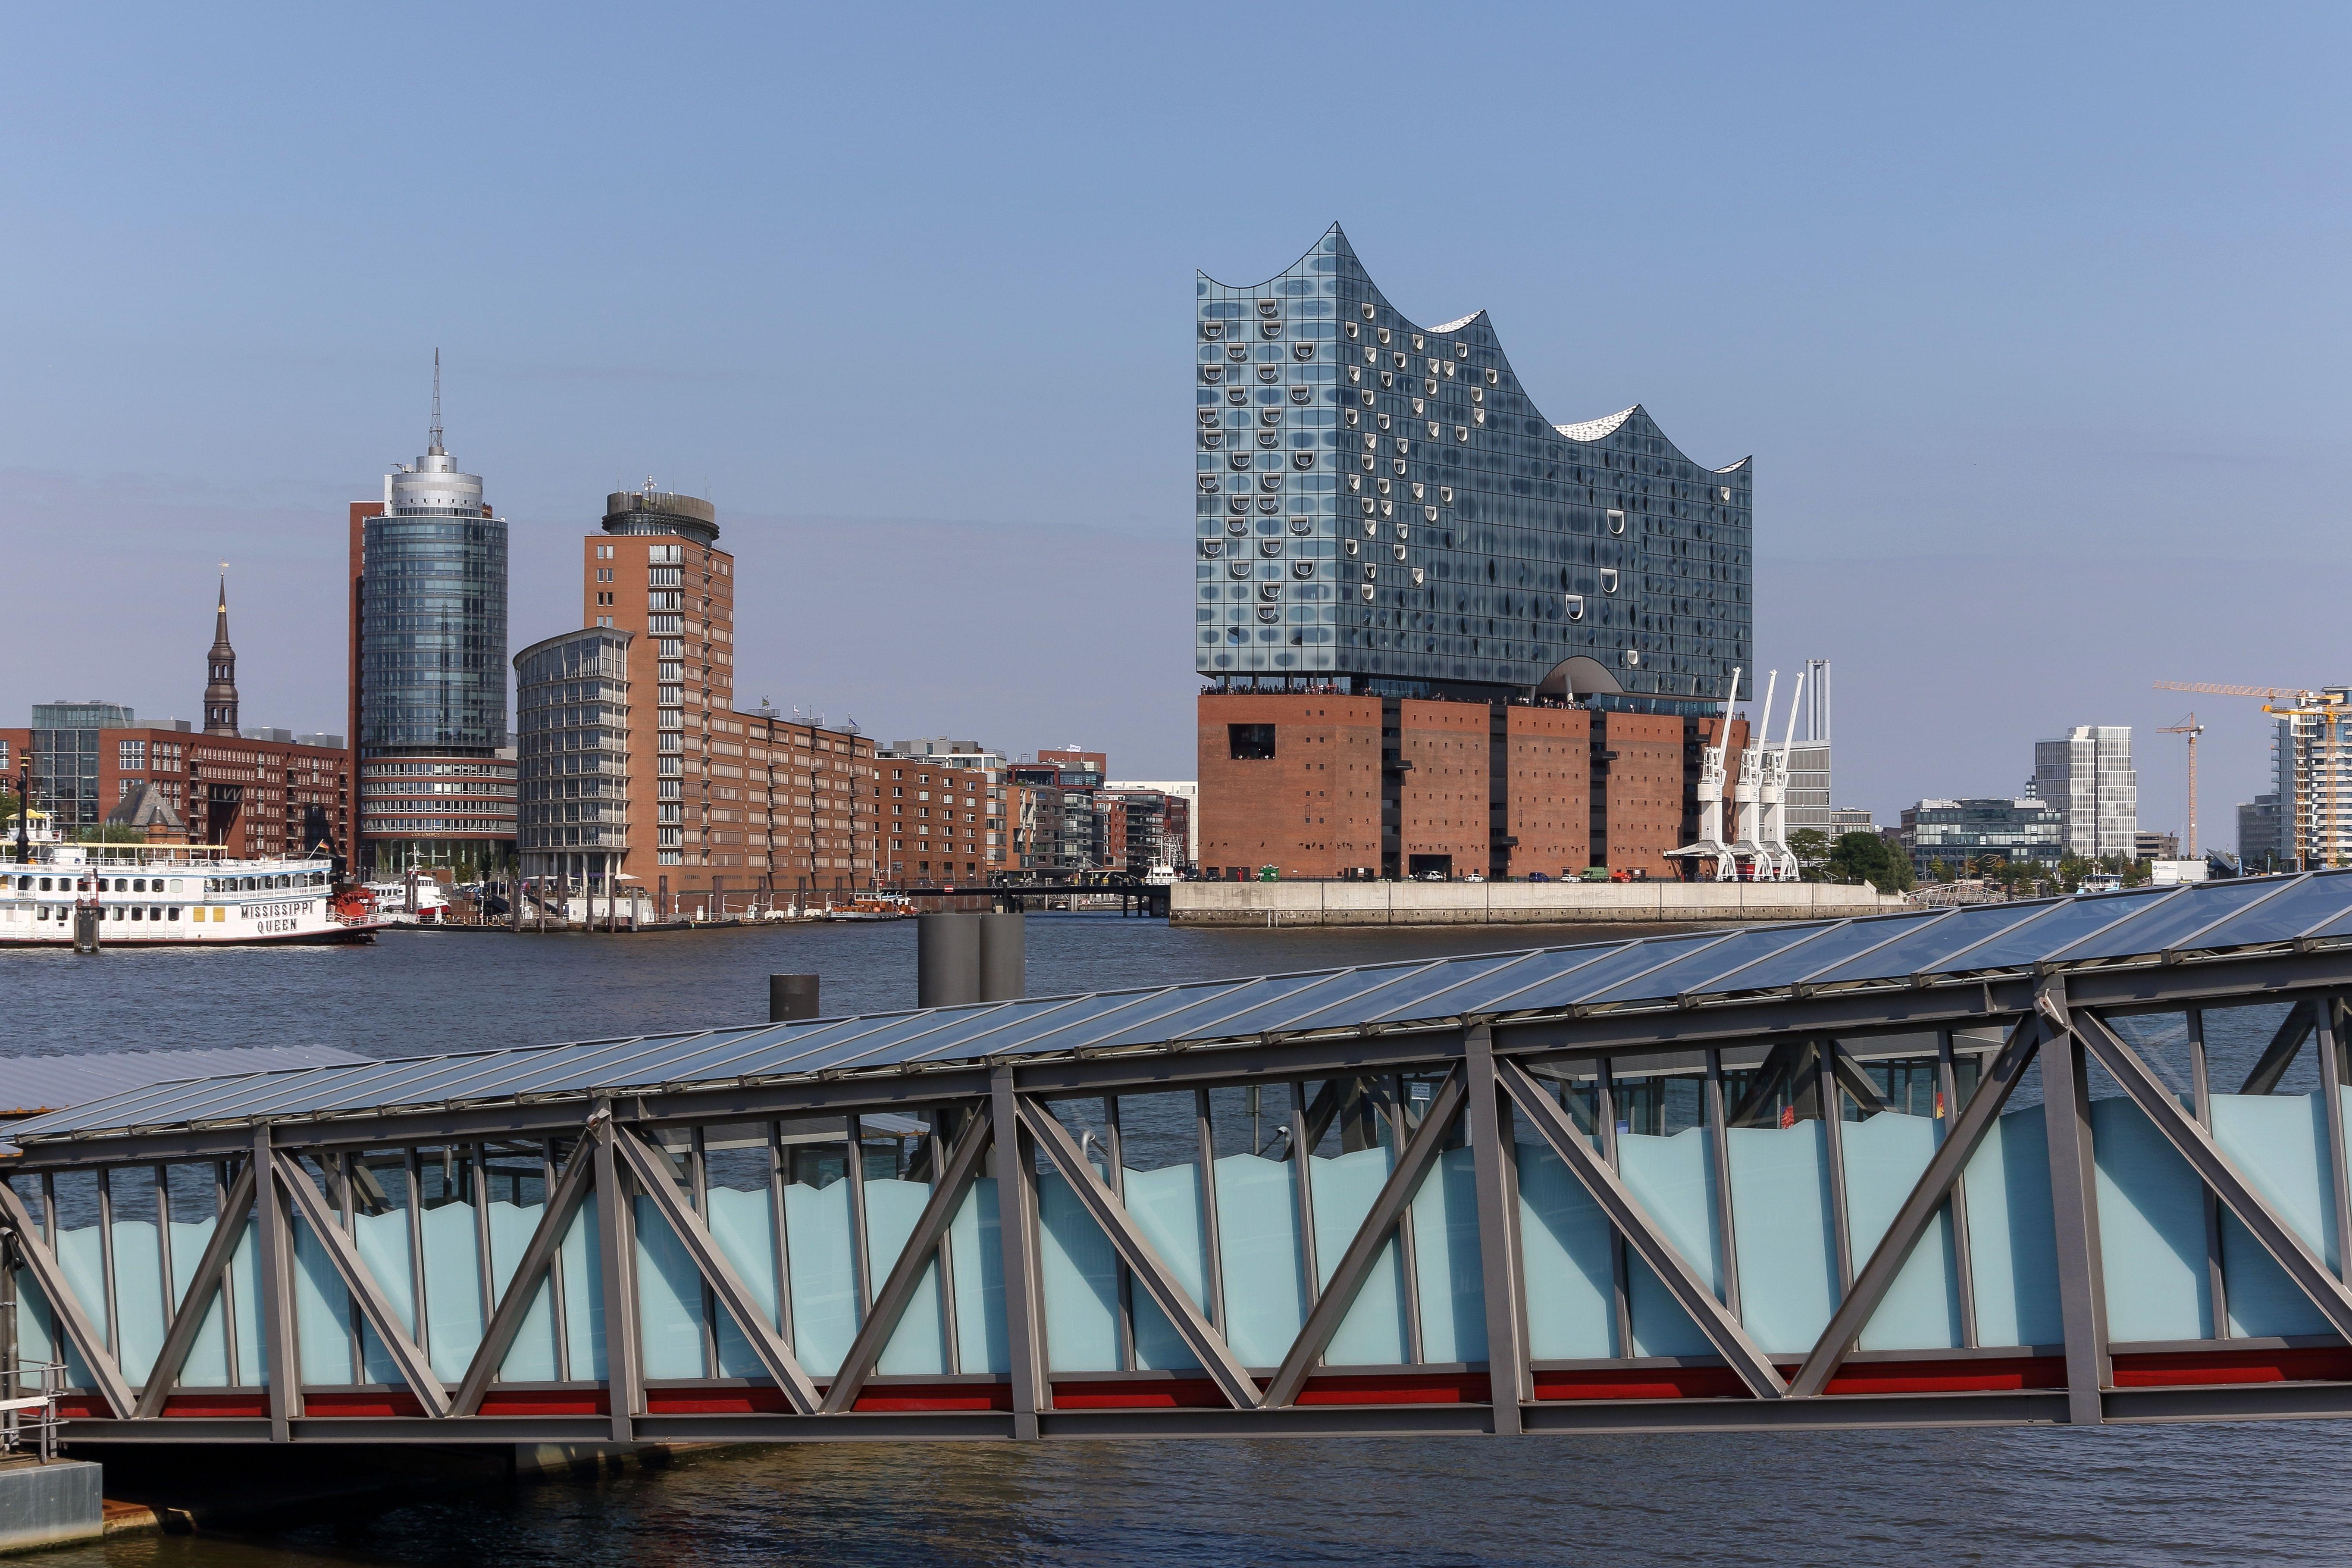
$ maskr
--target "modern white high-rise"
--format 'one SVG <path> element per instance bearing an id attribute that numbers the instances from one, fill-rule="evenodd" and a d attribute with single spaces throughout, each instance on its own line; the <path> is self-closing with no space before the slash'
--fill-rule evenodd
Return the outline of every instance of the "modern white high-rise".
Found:
<path id="1" fill-rule="evenodd" d="M 2130 752 L 2130 729 L 2126 726 L 2076 726 L 2062 739 L 2036 742 L 2033 796 L 2058 808 L 2062 815 L 2062 844 L 2066 854 L 2089 858 L 2135 856 L 2137 831 L 2137 781 Z"/>
<path id="2" fill-rule="evenodd" d="M 1806 665 L 1802 735 L 1790 745 L 1788 764 L 1785 824 L 1788 832 L 1811 828 L 1836 837 L 1832 817 L 1830 660 L 1808 659 Z"/>
<path id="3" fill-rule="evenodd" d="M 2273 755 L 2279 829 L 2278 855 L 2281 868 L 2324 868 L 2352 864 L 2352 727 L 2341 716 L 2352 702 L 2352 686 L 2327 687 L 2302 701 L 2296 713 L 2276 719 Z M 2333 722 L 2325 715 L 2337 713 Z"/>

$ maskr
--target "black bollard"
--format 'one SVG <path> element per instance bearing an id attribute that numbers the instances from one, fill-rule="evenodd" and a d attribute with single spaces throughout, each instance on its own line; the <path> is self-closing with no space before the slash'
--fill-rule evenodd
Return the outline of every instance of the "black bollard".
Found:
<path id="1" fill-rule="evenodd" d="M 980 933 L 979 1000 L 991 1002 L 1018 999 L 1025 996 L 1025 916 L 1021 913 L 996 913 L 982 914 Z"/>
<path id="2" fill-rule="evenodd" d="M 918 915 L 918 1006 L 927 1007 L 965 1005 L 981 1001 L 981 931 L 982 917 L 976 914 L 941 912 Z"/>
<path id="3" fill-rule="evenodd" d="M 769 1018 L 772 1023 L 819 1017 L 819 976 L 812 973 L 776 973 L 770 976 L 769 995 Z"/>

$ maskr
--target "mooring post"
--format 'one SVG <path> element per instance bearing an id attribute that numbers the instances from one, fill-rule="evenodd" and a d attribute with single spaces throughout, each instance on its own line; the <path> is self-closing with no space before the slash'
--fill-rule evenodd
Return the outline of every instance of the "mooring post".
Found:
<path id="1" fill-rule="evenodd" d="M 773 973 L 769 978 L 769 1018 L 772 1023 L 819 1017 L 819 976 L 813 973 Z"/>

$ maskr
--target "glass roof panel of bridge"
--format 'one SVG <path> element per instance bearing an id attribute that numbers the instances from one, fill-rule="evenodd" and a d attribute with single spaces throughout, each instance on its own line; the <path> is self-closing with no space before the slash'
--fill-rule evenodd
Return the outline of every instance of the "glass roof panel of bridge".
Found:
<path id="1" fill-rule="evenodd" d="M 1737 931 L 1715 943 L 1692 951 L 1660 968 L 1622 982 L 1586 1000 L 1595 1005 L 1671 999 L 1687 991 L 1714 989 L 1709 983 L 1828 931 L 1829 925 L 1801 927 L 1774 926 Z"/>
<path id="2" fill-rule="evenodd" d="M 604 1091 L 624 1092 L 733 1079 L 1066 1052 L 1245 1040 L 1263 1034 L 1444 1021 L 1480 1014 L 1522 1015 L 1597 1003 L 1610 1005 L 1822 985 L 2145 956 L 2173 946 L 2206 951 L 2275 944 L 2300 937 L 2352 937 L 2352 870 L 1911 913 L 1848 921 L 1682 933 L 1583 945 L 970 1005 L 232 1075 L 143 1088 L 12 1125 L 13 1139 Z"/>
<path id="3" fill-rule="evenodd" d="M 2195 937 L 2192 944 L 2199 950 L 2267 944 L 2318 933 L 2352 906 L 2352 870 L 2319 872 Z"/>
<path id="4" fill-rule="evenodd" d="M 1870 917 L 1820 929 L 1798 945 L 1759 956 L 1736 971 L 1702 980 L 1691 994 L 1714 994 L 1773 989 L 1797 984 L 1877 947 L 1910 934 L 1939 915 L 1910 912 L 1896 915 Z"/>
<path id="5" fill-rule="evenodd" d="M 2048 901 L 1994 903 L 1912 917 L 1916 930 L 1813 976 L 1812 984 L 1826 985 L 1873 980 L 1900 979 L 1916 973 L 1933 972 L 1941 960 L 2032 919 L 2053 906 Z"/>
<path id="6" fill-rule="evenodd" d="M 2122 923 L 2087 936 L 2044 957 L 2068 963 L 2155 953 L 2223 921 L 2258 900 L 2280 897 L 2292 884 L 2270 880 L 2238 879 L 2189 885 L 2179 895 L 2147 906 Z M 2352 889 L 2340 896 L 2352 899 Z"/>

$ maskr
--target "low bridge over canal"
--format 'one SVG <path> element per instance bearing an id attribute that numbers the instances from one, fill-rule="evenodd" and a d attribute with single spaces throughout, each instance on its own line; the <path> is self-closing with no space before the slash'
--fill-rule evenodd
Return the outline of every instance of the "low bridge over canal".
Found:
<path id="1" fill-rule="evenodd" d="M 1569 1432 L 2311 1417 L 2352 1415 L 2352 1181 L 2347 1178 L 2345 996 L 2352 992 L 2352 872 L 2331 872 L 1062 997 L 189 1080 L 20 1123 L 0 1194 L 12 1358 L 64 1364 L 68 1439 L 93 1443 L 487 1443 Z"/>

